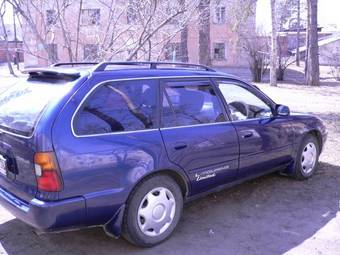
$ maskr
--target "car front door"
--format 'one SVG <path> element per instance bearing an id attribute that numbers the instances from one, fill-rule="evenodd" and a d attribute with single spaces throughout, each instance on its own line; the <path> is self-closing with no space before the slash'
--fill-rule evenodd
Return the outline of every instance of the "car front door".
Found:
<path id="1" fill-rule="evenodd" d="M 216 94 L 216 90 L 209 79 L 191 80 L 193 79 L 182 79 L 180 80 L 164 80 L 161 82 L 162 86 L 162 91 L 161 132 L 166 148 L 169 159 L 183 169 L 189 177 L 191 182 L 192 193 L 199 193 L 228 182 L 232 181 L 236 176 L 238 168 L 238 162 L 239 150 L 238 137 L 235 129 L 231 122 L 227 119 L 222 103 Z"/>
<path id="2" fill-rule="evenodd" d="M 275 111 L 275 104 L 259 90 L 240 81 L 228 79 L 224 79 L 215 81 L 228 107 L 228 111 L 233 124 L 237 131 L 239 137 L 240 149 L 240 166 L 238 178 L 242 178 L 259 175 L 277 168 L 283 167 L 291 162 L 291 158 L 293 146 L 293 131 L 289 120 L 289 116 L 276 116 Z"/>

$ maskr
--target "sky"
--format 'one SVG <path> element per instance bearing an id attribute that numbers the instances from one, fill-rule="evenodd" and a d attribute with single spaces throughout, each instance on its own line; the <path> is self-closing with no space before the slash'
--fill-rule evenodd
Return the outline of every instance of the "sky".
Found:
<path id="1" fill-rule="evenodd" d="M 326 27 L 330 24 L 336 24 L 339 31 L 340 31 L 340 0 L 318 0 L 318 22 L 319 26 Z M 257 5 L 257 14 L 256 18 L 258 27 L 262 27 L 266 32 L 270 32 L 271 28 L 270 27 L 271 23 L 270 6 L 270 0 L 258 0 Z"/>

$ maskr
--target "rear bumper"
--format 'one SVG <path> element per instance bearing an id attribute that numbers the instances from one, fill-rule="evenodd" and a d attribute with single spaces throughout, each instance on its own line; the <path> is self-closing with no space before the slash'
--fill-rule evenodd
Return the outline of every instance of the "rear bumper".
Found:
<path id="1" fill-rule="evenodd" d="M 58 202 L 47 202 L 36 199 L 35 198 L 28 202 L 24 201 L 1 188 L 0 189 L 0 204 L 16 217 L 26 223 L 42 231 L 55 231 L 66 228 L 74 228 L 83 226 L 86 219 L 86 211 L 85 200 L 83 197 L 79 197 L 57 201 Z"/>

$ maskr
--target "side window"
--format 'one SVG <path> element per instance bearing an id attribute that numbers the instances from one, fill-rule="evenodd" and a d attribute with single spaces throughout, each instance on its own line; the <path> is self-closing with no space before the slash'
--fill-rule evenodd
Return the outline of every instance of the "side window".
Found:
<path id="1" fill-rule="evenodd" d="M 218 82 L 218 86 L 226 101 L 229 107 L 231 114 L 232 120 L 242 120 L 258 118 L 267 117 L 271 116 L 272 112 L 270 107 L 262 100 L 258 97 L 246 89 L 238 85 L 228 82 Z"/>
<path id="2" fill-rule="evenodd" d="M 211 85 L 210 84 L 200 85 L 187 85 L 182 82 L 178 83 L 170 83 L 166 84 L 163 93 L 162 120 L 163 127 L 169 127 L 193 125 L 210 123 L 221 122 L 225 121 L 224 115 L 221 106 L 215 93 Z"/>
<path id="3" fill-rule="evenodd" d="M 157 88 L 158 84 L 154 81 L 142 80 L 138 81 L 108 82 L 98 87 L 86 100 L 76 114 L 74 122 L 74 130 L 77 135 L 83 135 L 102 134 L 114 132 L 128 131 L 132 131 L 155 128 L 157 124 L 156 108 L 157 102 Z"/>

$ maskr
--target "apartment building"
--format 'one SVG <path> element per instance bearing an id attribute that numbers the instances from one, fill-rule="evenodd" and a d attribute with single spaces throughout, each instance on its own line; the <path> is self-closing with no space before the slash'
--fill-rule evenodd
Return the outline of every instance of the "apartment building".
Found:
<path id="1" fill-rule="evenodd" d="M 143 39 L 143 32 L 148 33 L 157 26 L 157 18 L 161 24 L 167 16 L 176 15 L 176 7 L 171 5 L 174 1 L 158 1 L 165 5 L 155 11 L 156 17 L 152 26 L 146 27 L 148 20 L 142 18 L 149 6 L 138 6 L 134 7 L 134 3 L 144 1 L 130 0 L 126 1 L 120 0 L 74 0 L 67 6 L 58 6 L 54 0 L 48 4 L 44 1 L 30 0 L 35 3 L 34 8 L 27 6 L 27 10 L 33 13 L 34 20 L 36 29 L 32 29 L 32 25 L 26 23 L 23 30 L 23 36 L 25 48 L 25 66 L 42 66 L 57 62 L 72 61 L 129 60 L 157 60 L 180 61 L 183 43 L 181 33 L 181 22 L 176 18 L 160 29 L 135 52 L 136 44 Z M 248 66 L 247 56 L 241 46 L 239 36 L 232 23 L 235 18 L 235 4 L 239 4 L 239 1 L 217 0 L 211 0 L 210 5 L 210 57 L 213 66 Z M 196 10 L 190 14 L 190 20 L 187 24 L 187 38 L 186 43 L 188 51 L 188 62 L 199 63 L 199 16 Z M 255 12 L 256 5 L 254 4 L 250 13 L 240 26 L 245 31 L 255 31 Z"/>

